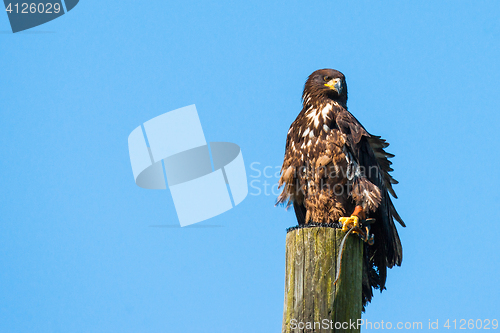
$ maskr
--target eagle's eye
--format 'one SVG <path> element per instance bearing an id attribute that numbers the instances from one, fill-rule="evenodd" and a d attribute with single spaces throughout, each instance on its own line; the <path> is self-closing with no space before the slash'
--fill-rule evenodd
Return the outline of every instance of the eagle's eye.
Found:
<path id="1" fill-rule="evenodd" d="M 331 77 L 327 76 L 324 76 L 323 78 L 325 82 L 327 82 L 331 80 Z"/>

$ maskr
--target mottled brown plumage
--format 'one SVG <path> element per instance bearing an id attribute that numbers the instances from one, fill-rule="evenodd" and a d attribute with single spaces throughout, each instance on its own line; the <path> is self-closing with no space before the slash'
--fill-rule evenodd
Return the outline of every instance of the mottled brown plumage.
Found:
<path id="1" fill-rule="evenodd" d="M 340 217 L 349 216 L 354 212 L 356 205 L 361 207 L 360 217 L 373 218 L 377 221 L 370 227 L 375 240 L 374 245 L 365 244 L 365 261 L 363 279 L 363 305 L 367 304 L 373 296 L 372 288 L 384 290 L 387 269 L 402 263 L 402 246 L 393 220 L 405 226 L 393 205 L 389 193 L 396 197 L 392 185 L 398 182 L 388 173 L 392 170 L 389 158 L 395 156 L 384 151 L 389 144 L 378 136 L 371 135 L 347 109 L 347 87 L 344 75 L 336 70 L 322 69 L 311 74 L 305 84 L 303 95 L 303 109 L 290 127 L 287 138 L 285 156 L 278 185 L 284 189 L 278 198 L 278 203 L 284 203 L 288 207 L 293 204 L 299 225 L 310 223 L 337 223 Z"/>

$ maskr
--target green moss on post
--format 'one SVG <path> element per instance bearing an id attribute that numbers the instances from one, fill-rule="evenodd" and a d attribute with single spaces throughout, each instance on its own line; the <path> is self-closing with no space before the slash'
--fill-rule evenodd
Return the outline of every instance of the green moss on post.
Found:
<path id="1" fill-rule="evenodd" d="M 362 270 L 363 242 L 355 235 L 349 235 L 346 241 L 342 261 L 342 267 L 339 281 L 334 286 L 337 270 L 337 259 L 340 249 L 340 244 L 345 233 L 339 229 L 324 227 L 297 228 L 287 233 L 286 240 L 286 270 L 284 312 L 283 318 L 282 333 L 297 332 L 360 332 L 357 328 L 353 330 L 350 324 L 348 329 L 345 323 L 354 323 L 361 318 L 362 302 Z"/>

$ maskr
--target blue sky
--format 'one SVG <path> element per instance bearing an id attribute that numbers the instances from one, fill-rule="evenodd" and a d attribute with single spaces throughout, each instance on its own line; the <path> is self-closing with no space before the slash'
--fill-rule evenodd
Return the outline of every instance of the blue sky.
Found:
<path id="1" fill-rule="evenodd" d="M 249 180 L 276 184 L 277 178 L 254 177 L 266 166 L 281 166 L 287 129 L 301 109 L 300 97 L 305 80 L 312 71 L 329 66 L 345 73 L 349 90 L 349 109 L 369 131 L 390 141 L 399 198 L 395 203 L 408 228 L 399 229 L 404 251 L 403 265 L 388 272 L 387 291 L 377 293 L 362 318 L 371 321 L 397 322 L 439 320 L 440 328 L 447 319 L 500 319 L 498 309 L 499 243 L 500 225 L 496 217 L 500 195 L 499 158 L 500 4 L 495 1 L 386 2 L 360 1 L 347 4 L 339 1 L 217 2 L 130 1 L 110 2 L 83 0 L 68 14 L 28 31 L 12 35 L 6 14 L 0 14 L 0 163 L 2 184 L 0 192 L 0 332 L 269 332 L 281 330 L 285 265 L 285 229 L 296 224 L 293 212 L 274 207 L 275 195 L 256 195 L 253 187 L 245 201 L 228 212 L 189 228 L 150 227 L 179 224 L 169 191 L 144 190 L 135 185 L 128 156 L 127 137 L 134 128 L 159 114 L 195 103 L 208 141 L 229 141 L 241 146 Z"/>

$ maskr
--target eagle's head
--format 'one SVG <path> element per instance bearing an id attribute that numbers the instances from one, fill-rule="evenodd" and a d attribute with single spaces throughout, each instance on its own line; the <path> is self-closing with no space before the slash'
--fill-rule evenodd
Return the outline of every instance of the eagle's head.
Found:
<path id="1" fill-rule="evenodd" d="M 325 99 L 330 99 L 337 102 L 345 107 L 347 102 L 347 87 L 344 75 L 339 71 L 332 69 L 321 69 L 312 73 L 308 78 L 305 84 L 304 91 L 302 97 L 305 104 L 311 101 L 322 101 Z"/>

